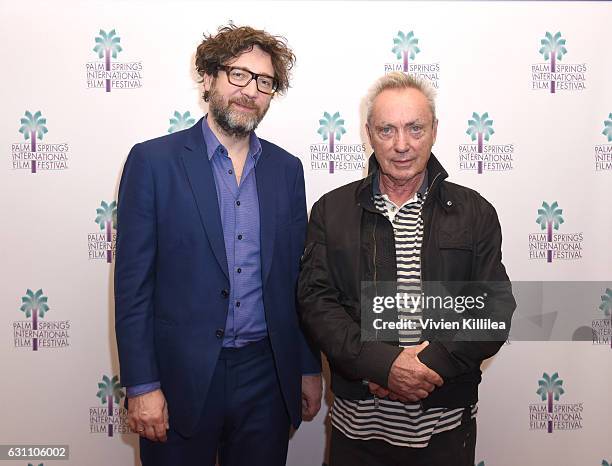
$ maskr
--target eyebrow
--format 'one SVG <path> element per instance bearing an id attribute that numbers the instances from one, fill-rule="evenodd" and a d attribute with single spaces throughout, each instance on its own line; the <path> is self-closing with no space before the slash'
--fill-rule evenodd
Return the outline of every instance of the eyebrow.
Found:
<path id="1" fill-rule="evenodd" d="M 269 75 L 266 73 L 257 73 L 253 71 L 246 67 L 237 66 L 229 65 L 224 65 L 227 66 L 230 68 L 241 69 L 239 70 L 247 71 L 251 73 L 257 74 L 258 76 L 262 76 L 267 77 L 273 79 L 275 79 L 274 76 Z"/>
<path id="2" fill-rule="evenodd" d="M 420 119 L 418 118 L 405 124 L 404 126 L 413 126 L 418 124 L 419 125 L 423 125 L 427 124 Z M 391 126 L 395 127 L 397 125 L 387 122 L 384 121 L 378 125 L 375 125 L 378 127 Z"/>

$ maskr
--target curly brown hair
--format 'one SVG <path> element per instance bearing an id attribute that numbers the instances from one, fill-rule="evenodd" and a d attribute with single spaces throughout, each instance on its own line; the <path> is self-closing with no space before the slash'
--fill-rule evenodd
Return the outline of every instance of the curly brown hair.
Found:
<path id="1" fill-rule="evenodd" d="M 238 27 L 230 23 L 228 26 L 220 26 L 216 35 L 204 35 L 204 39 L 197 48 L 195 62 L 196 71 L 203 78 L 207 74 L 217 78 L 218 68 L 230 60 L 237 57 L 243 53 L 252 50 L 255 45 L 259 46 L 262 50 L 270 55 L 276 79 L 278 83 L 277 93 L 281 94 L 287 91 L 289 84 L 290 71 L 295 62 L 295 55 L 288 46 L 284 37 L 271 35 L 263 30 L 258 30 L 248 26 Z M 208 102 L 208 90 L 204 94 L 204 100 Z"/>

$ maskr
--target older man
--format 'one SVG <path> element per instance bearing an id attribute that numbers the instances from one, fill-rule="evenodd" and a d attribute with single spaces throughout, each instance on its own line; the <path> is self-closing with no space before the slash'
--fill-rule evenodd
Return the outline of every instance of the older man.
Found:
<path id="1" fill-rule="evenodd" d="M 205 38 L 196 51 L 195 64 L 203 82 L 209 113 L 192 128 L 136 145 L 126 161 L 119 191 L 117 263 L 115 273 L 116 329 L 122 382 L 127 388 L 130 426 L 141 435 L 141 459 L 144 466 L 214 465 L 216 460 L 228 466 L 285 465 L 290 424 L 297 428 L 302 418 L 311 420 L 320 408 L 321 390 L 318 353 L 312 353 L 299 328 L 295 304 L 297 278 L 306 229 L 306 205 L 301 161 L 274 144 L 258 138 L 254 132 L 276 94 L 287 90 L 294 56 L 283 40 L 264 31 L 246 27 L 228 26 Z"/>
<path id="2" fill-rule="evenodd" d="M 495 209 L 475 191 L 446 181 L 448 175 L 430 151 L 438 134 L 433 91 L 426 83 L 401 73 L 390 73 L 377 81 L 368 95 L 366 129 L 374 153 L 370 160 L 370 174 L 364 179 L 344 186 L 326 194 L 313 206 L 298 288 L 301 318 L 306 332 L 327 356 L 332 372 L 332 387 L 335 397 L 332 413 L 331 466 L 446 465 L 473 466 L 476 430 L 475 417 L 481 362 L 498 351 L 504 340 L 457 332 L 450 338 L 438 338 L 435 333 L 425 333 L 422 323 L 430 311 L 421 306 L 394 310 L 399 319 L 412 320 L 417 325 L 398 330 L 395 343 L 368 337 L 374 332 L 361 308 L 362 285 L 392 283 L 395 290 L 419 290 L 432 281 L 481 283 L 490 290 L 485 311 L 507 324 L 515 306 L 505 269 L 501 261 L 501 231 Z"/>

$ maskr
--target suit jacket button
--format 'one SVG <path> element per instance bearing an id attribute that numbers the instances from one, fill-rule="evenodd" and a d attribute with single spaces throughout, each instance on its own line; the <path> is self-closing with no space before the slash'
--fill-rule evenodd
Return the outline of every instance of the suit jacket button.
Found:
<path id="1" fill-rule="evenodd" d="M 229 296 L 229 291 L 227 289 L 223 289 L 222 291 L 221 289 L 221 296 L 224 298 L 228 298 Z"/>
<path id="2" fill-rule="evenodd" d="M 216 333 L 216 337 L 220 339 L 221 338 L 222 338 L 224 334 L 224 330 L 222 329 L 217 329 L 215 335 Z"/>

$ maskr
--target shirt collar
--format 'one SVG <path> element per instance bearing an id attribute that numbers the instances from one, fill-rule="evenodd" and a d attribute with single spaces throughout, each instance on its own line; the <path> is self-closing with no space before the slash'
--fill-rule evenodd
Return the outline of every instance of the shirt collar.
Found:
<path id="1" fill-rule="evenodd" d="M 208 159 L 211 160 L 216 153 L 220 152 L 227 157 L 227 150 L 220 142 L 209 126 L 207 120 L 208 113 L 202 120 L 202 128 L 204 139 L 206 146 Z M 256 164 L 262 152 L 261 142 L 253 130 L 250 134 L 249 147 L 249 151 L 247 155 L 252 157 Z"/>

